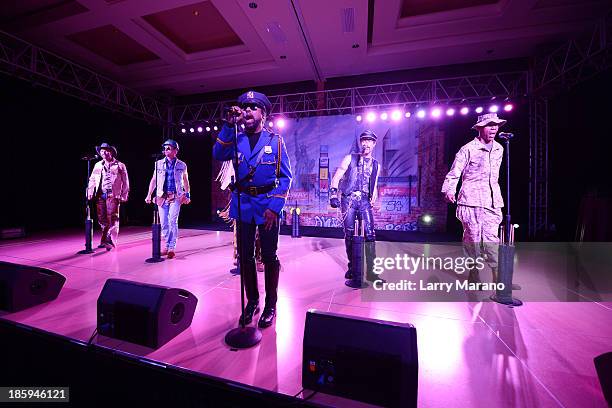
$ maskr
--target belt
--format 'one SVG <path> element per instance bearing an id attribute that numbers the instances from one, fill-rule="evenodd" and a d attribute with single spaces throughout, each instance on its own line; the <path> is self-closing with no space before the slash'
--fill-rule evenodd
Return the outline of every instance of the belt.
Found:
<path id="1" fill-rule="evenodd" d="M 252 196 L 256 196 L 261 194 L 265 194 L 271 191 L 276 187 L 273 183 L 272 185 L 256 187 L 256 186 L 245 187 L 241 185 L 236 183 L 234 189 L 240 192 L 240 193 L 244 193 L 248 194 Z"/>

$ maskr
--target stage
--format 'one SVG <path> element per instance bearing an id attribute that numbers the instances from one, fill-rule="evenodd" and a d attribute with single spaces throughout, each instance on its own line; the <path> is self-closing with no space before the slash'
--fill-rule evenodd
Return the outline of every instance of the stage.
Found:
<path id="1" fill-rule="evenodd" d="M 182 229 L 175 259 L 151 265 L 143 261 L 151 255 L 150 229 L 129 227 L 121 230 L 119 248 L 109 252 L 99 248 L 93 255 L 76 255 L 83 246 L 83 237 L 80 231 L 35 234 L 25 239 L 2 241 L 0 245 L 0 261 L 43 267 L 61 272 L 67 279 L 58 299 L 17 313 L 0 315 L 4 319 L 87 342 L 96 327 L 96 301 L 106 279 L 118 278 L 185 289 L 196 295 L 198 302 L 192 326 L 157 351 L 101 336 L 96 337 L 95 343 L 145 357 L 152 360 L 288 395 L 301 391 L 302 344 L 305 312 L 311 308 L 345 314 L 413 324 L 417 328 L 419 359 L 419 406 L 428 407 L 509 407 L 537 407 L 606 406 L 593 364 L 593 357 L 608 351 L 612 340 L 612 302 L 527 302 L 518 309 L 486 301 L 488 293 L 481 294 L 482 302 L 363 302 L 359 291 L 344 286 L 345 257 L 343 241 L 339 239 L 306 237 L 297 240 L 285 235 L 280 236 L 278 256 L 282 264 L 276 324 L 263 331 L 263 340 L 257 347 L 245 350 L 231 350 L 223 341 L 226 332 L 236 326 L 240 310 L 240 278 L 229 273 L 232 266 L 232 234 L 228 232 Z M 338 406 L 364 406 L 359 403 L 318 394 L 311 401 Z M 546 260 L 531 258 L 530 263 L 544 265 Z M 263 272 L 258 278 L 263 302 Z M 423 243 L 411 243 L 417 252 Z"/>

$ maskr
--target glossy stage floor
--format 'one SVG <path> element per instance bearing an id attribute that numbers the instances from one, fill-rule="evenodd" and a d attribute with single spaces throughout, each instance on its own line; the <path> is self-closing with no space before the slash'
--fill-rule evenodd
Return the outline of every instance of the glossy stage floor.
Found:
<path id="1" fill-rule="evenodd" d="M 596 374 L 592 358 L 612 349 L 612 303 L 598 302 L 551 303 L 527 302 L 521 308 L 512 308 L 487 301 L 466 303 L 416 302 L 363 303 L 359 291 L 344 286 L 345 257 L 343 241 L 339 239 L 280 236 L 278 255 L 282 263 L 277 320 L 274 326 L 264 330 L 262 343 L 252 349 L 233 351 L 223 341 L 226 332 L 236 326 L 240 305 L 240 278 L 229 273 L 232 263 L 232 233 L 203 230 L 182 230 L 176 258 L 157 264 L 148 264 L 143 261 L 150 256 L 150 231 L 144 228 L 123 228 L 119 248 L 109 252 L 99 248 L 93 255 L 75 255 L 83 246 L 83 237 L 79 231 L 43 234 L 0 243 L 0 260 L 54 269 L 68 278 L 57 300 L 16 313 L 2 314 L 3 318 L 87 342 L 96 326 L 96 300 L 107 278 L 118 278 L 186 289 L 195 294 L 199 300 L 191 327 L 159 349 L 154 350 L 99 336 L 97 343 L 191 370 L 290 395 L 301 391 L 302 344 L 305 312 L 311 308 L 357 316 L 411 323 L 417 328 L 419 359 L 419 407 L 606 407 Z M 340 406 L 357 406 L 361 404 L 317 394 L 312 401 Z M 263 274 L 259 274 L 261 294 L 263 290 Z"/>

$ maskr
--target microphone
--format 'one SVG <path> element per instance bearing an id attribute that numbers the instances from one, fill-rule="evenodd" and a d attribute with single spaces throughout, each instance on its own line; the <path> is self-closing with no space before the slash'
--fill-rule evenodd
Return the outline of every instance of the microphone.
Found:
<path id="1" fill-rule="evenodd" d="M 101 157 L 96 154 L 92 155 L 87 155 L 81 158 L 81 160 L 86 160 L 86 161 L 98 159 L 99 157 Z"/>
<path id="2" fill-rule="evenodd" d="M 514 137 L 514 134 L 512 133 L 501 132 L 497 135 L 501 138 L 504 139 L 510 139 Z"/>
<path id="3" fill-rule="evenodd" d="M 230 114 L 231 115 L 234 117 L 238 117 L 245 114 L 245 111 L 241 109 L 239 112 L 234 111 L 231 106 L 224 106 L 223 109 L 223 114 L 226 115 Z"/>

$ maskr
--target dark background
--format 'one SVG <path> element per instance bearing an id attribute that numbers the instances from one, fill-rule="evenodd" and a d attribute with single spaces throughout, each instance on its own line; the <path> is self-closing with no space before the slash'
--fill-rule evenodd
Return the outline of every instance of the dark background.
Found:
<path id="1" fill-rule="evenodd" d="M 86 162 L 78 160 L 82 155 L 95 153 L 94 146 L 106 141 L 117 147 L 119 160 L 127 164 L 131 184 L 130 201 L 122 206 L 122 225 L 150 225 L 152 208 L 143 203 L 153 166 L 150 154 L 159 152 L 163 139 L 161 127 L 106 110 L 11 77 L 0 75 L 0 108 L 3 115 L 2 171 L 3 183 L 0 227 L 24 226 L 28 232 L 81 226 L 83 221 L 83 199 L 86 182 Z M 554 233 L 545 239 L 570 240 L 574 238 L 580 200 L 587 192 L 595 192 L 601 197 L 610 197 L 610 176 L 608 150 L 610 134 L 606 120 L 611 117 L 612 107 L 609 92 L 612 87 L 612 73 L 607 71 L 551 99 L 549 106 L 549 126 L 550 188 L 549 225 L 553 226 Z M 200 227 L 212 221 L 210 216 L 211 162 L 212 137 L 197 133 L 174 135 L 181 147 L 179 157 L 187 163 L 192 187 L 192 204 L 183 207 L 180 220 L 182 227 Z M 518 239 L 526 240 L 528 215 L 529 152 L 528 100 L 515 100 L 515 110 L 509 114 L 500 111 L 499 116 L 510 119 L 503 131 L 515 133 L 516 137 L 511 143 L 511 171 L 512 219 L 521 226 L 517 232 Z M 447 161 L 449 167 L 457 150 L 475 136 L 476 132 L 470 129 L 475 119 L 472 113 L 466 117 L 457 116 L 444 122 L 448 136 Z M 458 237 L 461 233 L 460 223 L 454 218 L 454 206 L 449 206 L 448 231 Z M 500 176 L 500 183 L 505 198 L 505 161 Z M 342 86 L 362 85 L 358 78 L 343 81 Z M 283 91 L 278 85 L 275 93 L 291 92 L 293 87 L 286 85 Z"/>

